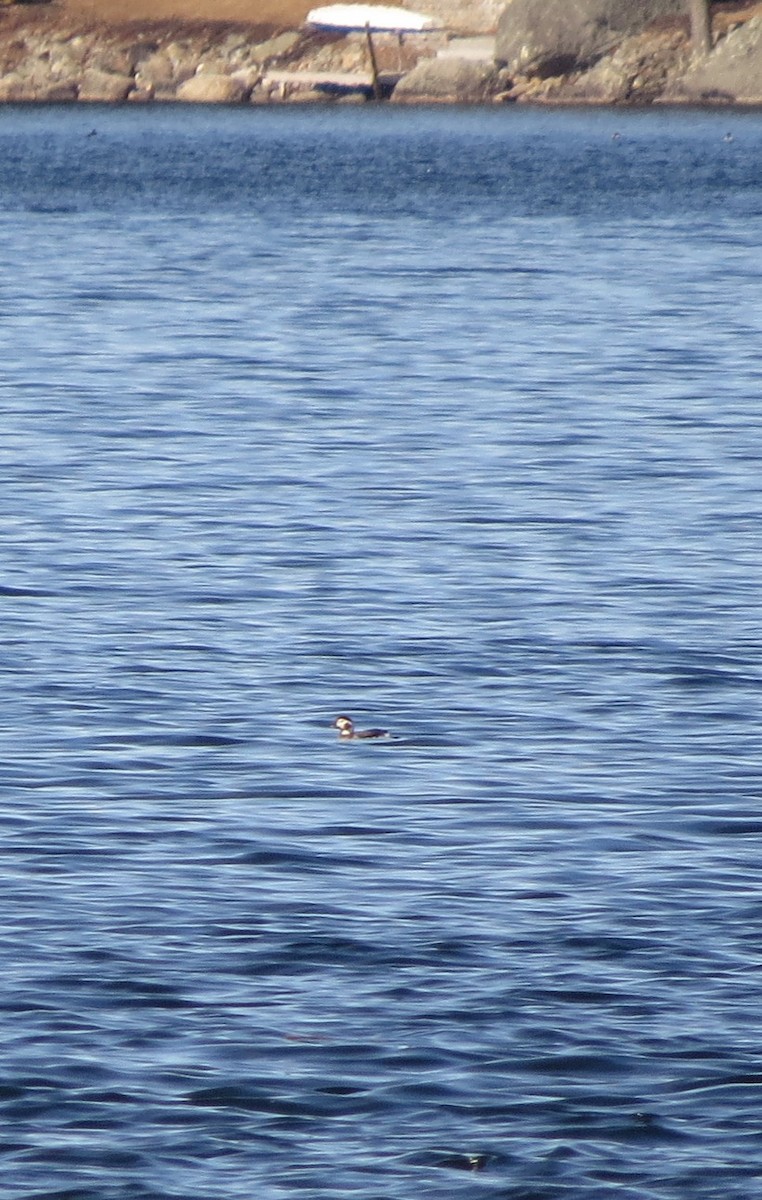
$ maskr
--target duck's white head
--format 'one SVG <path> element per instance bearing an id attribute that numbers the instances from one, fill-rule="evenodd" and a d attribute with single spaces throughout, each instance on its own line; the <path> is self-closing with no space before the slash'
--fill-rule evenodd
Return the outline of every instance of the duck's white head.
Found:
<path id="1" fill-rule="evenodd" d="M 354 733 L 354 723 L 350 718 L 344 715 L 339 715 L 333 723 L 334 727 L 339 731 L 340 736 L 345 737 L 352 737 Z"/>

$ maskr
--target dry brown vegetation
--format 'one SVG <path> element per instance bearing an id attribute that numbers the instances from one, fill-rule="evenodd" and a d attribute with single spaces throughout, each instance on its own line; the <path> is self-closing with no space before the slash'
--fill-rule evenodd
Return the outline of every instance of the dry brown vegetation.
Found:
<path id="1" fill-rule="evenodd" d="M 4 24 L 43 22 L 59 22 L 65 25 L 85 25 L 92 24 L 125 25 L 133 23 L 176 22 L 230 23 L 279 28 L 298 28 L 303 22 L 308 11 L 325 0 L 27 0 L 10 8 L 0 8 L 0 20 Z M 713 32 L 721 36 L 737 23 L 762 14 L 762 0 L 717 0 L 712 4 Z"/>
<path id="2" fill-rule="evenodd" d="M 176 37 L 179 26 L 195 37 L 203 36 L 212 45 L 232 28 L 251 29 L 254 40 L 262 41 L 285 29 L 298 29 L 304 22 L 307 12 L 323 0 L 19 0 L 9 5 L 7 0 L 0 0 L 0 45 L 15 45 L 14 39 L 36 29 L 41 33 L 59 31 L 66 35 L 90 30 L 102 36 L 105 43 L 127 30 L 139 37 L 155 36 L 159 39 Z M 300 42 L 300 46 L 331 38 L 336 35 L 314 33 Z"/>
<path id="3" fill-rule="evenodd" d="M 302 23 L 307 12 L 319 2 L 307 0 L 52 0 L 48 3 L 26 3 L 5 11 L 4 16 L 11 12 L 28 20 L 44 14 L 48 19 L 55 17 L 67 23 L 90 23 L 122 25 L 134 22 L 173 21 L 233 22 L 256 25 L 269 24 L 285 27 L 297 27 Z"/>

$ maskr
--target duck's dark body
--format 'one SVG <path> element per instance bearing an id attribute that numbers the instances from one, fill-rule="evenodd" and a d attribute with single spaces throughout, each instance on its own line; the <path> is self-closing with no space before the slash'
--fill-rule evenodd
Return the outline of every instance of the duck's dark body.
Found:
<path id="1" fill-rule="evenodd" d="M 348 717 L 343 715 L 336 718 L 332 725 L 339 731 L 339 737 L 344 740 L 357 739 L 368 739 L 388 737 L 389 734 L 387 730 L 374 728 L 365 730 L 355 730 L 353 721 Z"/>

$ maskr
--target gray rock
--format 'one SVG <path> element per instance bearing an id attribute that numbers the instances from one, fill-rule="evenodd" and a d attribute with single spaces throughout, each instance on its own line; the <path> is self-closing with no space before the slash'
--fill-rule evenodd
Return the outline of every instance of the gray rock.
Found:
<path id="1" fill-rule="evenodd" d="M 648 103 L 660 99 L 672 79 L 680 75 L 685 69 L 690 53 L 681 31 L 665 32 L 657 34 L 642 34 L 625 39 L 612 54 L 602 57 L 589 71 L 561 82 L 553 97 L 555 101 L 611 104 L 624 102 L 635 103 Z"/>
<path id="2" fill-rule="evenodd" d="M 617 61 L 614 56 L 606 56 L 600 60 L 587 72 L 583 72 L 581 76 L 558 82 L 558 86 L 554 92 L 553 99 L 568 103 L 610 104 L 626 102 L 630 95 L 631 75 L 625 65 Z"/>
<path id="3" fill-rule="evenodd" d="M 136 75 L 142 86 L 150 85 L 155 88 L 164 87 L 173 83 L 175 78 L 175 71 L 173 62 L 165 51 L 159 50 L 140 61 L 137 67 Z"/>
<path id="4" fill-rule="evenodd" d="M 97 48 L 89 55 L 87 62 L 89 68 L 116 75 L 134 75 L 136 61 L 129 47 L 105 44 L 103 47 Z"/>
<path id="5" fill-rule="evenodd" d="M 161 91 L 173 92 L 176 86 L 194 75 L 199 61 L 200 53 L 199 49 L 182 43 L 170 42 L 163 48 L 149 54 L 136 62 L 135 77 L 141 89 L 153 89 L 157 94 Z"/>
<path id="6" fill-rule="evenodd" d="M 35 98 L 38 102 L 47 103 L 58 103 L 74 101 L 78 98 L 78 88 L 74 81 L 62 81 L 51 82 L 48 86 L 41 88 Z"/>
<path id="7" fill-rule="evenodd" d="M 92 50 L 91 40 L 81 35 L 76 35 L 59 42 L 55 47 L 55 57 L 57 61 L 80 67 L 84 64 Z"/>
<path id="8" fill-rule="evenodd" d="M 261 78 L 261 73 L 259 69 L 255 67 L 245 67 L 231 72 L 231 78 L 240 82 L 245 95 L 249 95 L 257 85 Z"/>
<path id="9" fill-rule="evenodd" d="M 226 36 L 218 43 L 216 48 L 219 55 L 230 61 L 234 59 L 240 54 L 240 52 L 248 46 L 248 38 L 244 33 L 238 32 L 232 32 Z"/>
<path id="10" fill-rule="evenodd" d="M 201 73 L 184 82 L 177 90 L 177 100 L 198 103 L 234 103 L 242 101 L 247 94 L 243 82 L 239 79 L 229 75 L 208 73 Z"/>
<path id="11" fill-rule="evenodd" d="M 287 102 L 292 105 L 308 104 L 318 104 L 325 105 L 329 99 L 325 91 L 317 89 L 305 89 L 292 92 L 287 98 Z"/>
<path id="12" fill-rule="evenodd" d="M 129 44 L 125 48 L 129 54 L 133 63 L 133 70 L 137 69 L 144 61 L 159 51 L 160 47 L 158 41 L 148 40 L 139 40 Z"/>
<path id="13" fill-rule="evenodd" d="M 231 71 L 229 62 L 222 56 L 217 53 L 214 53 L 205 55 L 200 59 L 196 68 L 194 74 L 207 74 L 230 75 Z"/>
<path id="14" fill-rule="evenodd" d="M 0 81 L 0 103 L 21 101 L 34 98 L 29 93 L 29 85 L 27 80 L 16 72 L 6 72 Z"/>
<path id="15" fill-rule="evenodd" d="M 194 75 L 203 50 L 203 45 L 192 41 L 171 41 L 166 46 L 166 53 L 173 67 L 173 78 L 175 82 L 180 83 Z"/>
<path id="16" fill-rule="evenodd" d="M 264 42 L 252 46 L 249 52 L 251 61 L 261 64 L 290 52 L 295 46 L 299 40 L 301 35 L 296 31 L 282 33 Z"/>
<path id="17" fill-rule="evenodd" d="M 756 17 L 730 33 L 709 56 L 692 64 L 683 76 L 662 98 L 668 101 L 701 102 L 712 101 L 762 104 L 762 18 Z"/>
<path id="18" fill-rule="evenodd" d="M 50 88 L 59 85 L 61 81 L 52 73 L 50 63 L 42 57 L 22 58 L 14 70 L 7 72 L 0 81 L 0 101 L 33 101 L 46 94 Z"/>
<path id="19" fill-rule="evenodd" d="M 136 103 L 145 103 L 154 100 L 156 96 L 154 88 L 150 85 L 142 86 L 136 85 L 128 95 L 128 101 Z"/>
<path id="20" fill-rule="evenodd" d="M 423 59 L 398 82 L 391 99 L 398 103 L 413 103 L 449 101 L 463 103 L 479 103 L 489 98 L 493 91 L 496 72 L 493 64 L 457 58 Z"/>
<path id="21" fill-rule="evenodd" d="M 562 74 L 591 64 L 614 47 L 625 35 L 639 32 L 659 17 L 684 13 L 685 0 L 511 0 L 500 17 L 496 40 L 496 59 L 516 74 L 549 76 Z"/>
<path id="22" fill-rule="evenodd" d="M 114 74 L 94 68 L 88 68 L 83 72 L 79 86 L 79 100 L 90 102 L 120 102 L 125 100 L 135 84 L 132 76 Z"/>
<path id="23" fill-rule="evenodd" d="M 77 100 L 77 86 L 72 82 L 57 81 L 13 72 L 0 79 L 0 103 L 9 102 L 35 102 L 52 103 Z"/>
<path id="24" fill-rule="evenodd" d="M 434 18 L 439 26 L 448 30 L 468 35 L 477 34 L 493 34 L 506 0 L 448 0 L 427 0 L 422 4 L 417 1 L 411 5 L 405 5 Z"/>

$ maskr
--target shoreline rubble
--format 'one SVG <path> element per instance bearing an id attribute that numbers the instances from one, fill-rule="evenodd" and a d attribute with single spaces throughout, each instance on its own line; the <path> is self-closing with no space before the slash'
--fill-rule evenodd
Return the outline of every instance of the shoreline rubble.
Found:
<path id="1" fill-rule="evenodd" d="M 364 33 L 211 21 L 132 22 L 119 25 L 77 22 L 50 7 L 43 13 L 37 5 L 26 20 L 19 9 L 0 9 L 0 103 L 202 103 L 206 104 L 361 103 L 374 98 Z M 675 19 L 624 37 L 590 64 L 567 63 L 560 73 L 522 73 L 499 59 L 494 35 L 441 29 L 417 33 L 373 33 L 382 97 L 398 104 L 541 104 L 545 105 L 762 104 L 762 3 L 742 9 L 738 21 L 717 22 L 716 44 L 711 54 L 700 62 L 693 59 L 685 21 Z"/>

